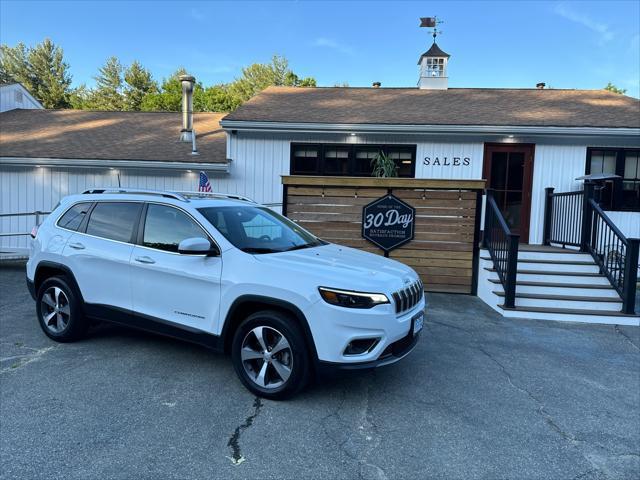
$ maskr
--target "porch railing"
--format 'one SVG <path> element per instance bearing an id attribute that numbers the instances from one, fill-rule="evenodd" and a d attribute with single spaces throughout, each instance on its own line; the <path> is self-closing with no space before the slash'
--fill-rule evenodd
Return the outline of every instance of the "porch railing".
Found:
<path id="1" fill-rule="evenodd" d="M 611 284 L 620 295 L 623 301 L 623 313 L 635 314 L 635 300 L 640 239 L 629 239 L 624 236 L 593 198 L 588 200 L 591 217 L 591 234 L 586 243 L 586 249 L 592 256 L 599 266 L 601 271 L 609 280 Z"/>
<path id="2" fill-rule="evenodd" d="M 635 300 L 640 239 L 626 238 L 602 209 L 596 200 L 594 185 L 586 181 L 583 190 L 575 192 L 554 193 L 552 188 L 546 188 L 544 218 L 544 245 L 555 244 L 577 246 L 583 252 L 589 253 L 598 265 L 601 273 L 605 275 L 611 284 L 621 297 L 623 305 L 622 312 L 628 314 L 635 314 Z"/>
<path id="3" fill-rule="evenodd" d="M 581 227 L 582 223 L 583 197 L 584 195 L 582 191 L 554 193 L 554 188 L 550 187 L 545 189 L 544 231 L 543 233 L 545 244 L 554 243 L 564 246 L 575 246 L 579 247 L 581 243 L 582 232 Z"/>
<path id="4" fill-rule="evenodd" d="M 504 308 L 515 308 L 516 277 L 517 273 L 519 235 L 512 233 L 495 201 L 493 194 L 491 190 L 487 190 L 484 228 L 483 245 L 488 251 L 505 293 Z"/>

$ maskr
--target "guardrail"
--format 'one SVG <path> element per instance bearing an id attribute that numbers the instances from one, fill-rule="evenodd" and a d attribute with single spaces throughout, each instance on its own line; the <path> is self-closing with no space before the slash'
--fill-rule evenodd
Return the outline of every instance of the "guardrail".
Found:
<path id="1" fill-rule="evenodd" d="M 38 226 L 41 224 L 41 217 L 46 216 L 52 212 L 34 211 L 32 212 L 14 213 L 0 214 L 0 219 L 5 218 L 18 217 L 31 216 L 35 216 L 35 225 Z M 10 232 L 8 233 L 0 232 L 0 237 L 21 236 L 27 236 L 31 234 L 30 230 L 29 232 Z"/>
<path id="2" fill-rule="evenodd" d="M 519 235 L 512 233 L 495 201 L 493 194 L 491 190 L 487 190 L 486 197 L 486 205 L 483 244 L 488 251 L 505 293 L 504 308 L 515 308 L 516 279 L 517 273 L 518 253 Z"/>

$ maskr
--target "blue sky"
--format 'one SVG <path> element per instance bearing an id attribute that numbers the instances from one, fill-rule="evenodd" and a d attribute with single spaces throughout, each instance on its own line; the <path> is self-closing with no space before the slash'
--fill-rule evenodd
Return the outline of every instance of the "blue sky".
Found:
<path id="1" fill-rule="evenodd" d="M 451 87 L 532 87 L 540 80 L 555 88 L 602 88 L 609 80 L 628 91 L 629 95 L 640 97 L 640 1 L 606 2 L 479 2 L 367 2 L 307 1 L 275 2 L 172 2 L 168 1 L 142 2 L 19 2 L 0 0 L 0 41 L 10 45 L 20 42 L 34 44 L 49 36 L 64 49 L 76 85 L 85 82 L 90 85 L 97 70 L 109 55 L 117 55 L 125 65 L 137 58 L 158 80 L 183 65 L 206 85 L 231 80 L 240 74 L 241 67 L 254 62 L 267 62 L 273 54 L 285 55 L 295 72 L 302 76 L 314 76 L 323 87 L 347 81 L 351 86 L 370 86 L 372 81 L 381 81 L 384 86 L 415 86 L 417 79 L 417 58 L 432 42 L 427 30 L 418 28 L 419 17 L 436 15 L 444 20 L 439 45 L 451 55 L 449 74 Z"/>

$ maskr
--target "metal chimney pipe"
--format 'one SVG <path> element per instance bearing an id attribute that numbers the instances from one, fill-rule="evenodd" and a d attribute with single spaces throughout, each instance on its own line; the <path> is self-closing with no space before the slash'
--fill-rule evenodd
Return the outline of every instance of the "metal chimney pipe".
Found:
<path id="1" fill-rule="evenodd" d="M 194 77 L 190 75 L 180 75 L 179 79 L 182 85 L 182 129 L 180 135 L 180 142 L 187 142 L 191 143 L 193 139 L 193 93 L 195 81 Z"/>

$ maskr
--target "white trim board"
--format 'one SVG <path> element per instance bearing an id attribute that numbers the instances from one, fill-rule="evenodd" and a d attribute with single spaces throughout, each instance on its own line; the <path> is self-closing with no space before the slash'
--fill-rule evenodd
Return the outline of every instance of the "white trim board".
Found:
<path id="1" fill-rule="evenodd" d="M 156 170 L 204 170 L 222 173 L 229 173 L 229 160 L 225 163 L 210 163 L 188 162 L 174 161 L 176 162 L 139 160 L 114 160 L 92 159 L 37 158 L 22 157 L 0 157 L 0 165 L 13 166 L 44 166 L 67 167 L 102 168 L 126 169 L 129 168 Z"/>

